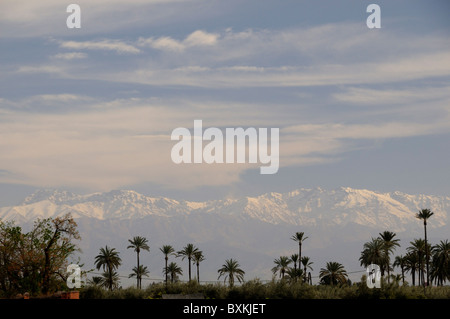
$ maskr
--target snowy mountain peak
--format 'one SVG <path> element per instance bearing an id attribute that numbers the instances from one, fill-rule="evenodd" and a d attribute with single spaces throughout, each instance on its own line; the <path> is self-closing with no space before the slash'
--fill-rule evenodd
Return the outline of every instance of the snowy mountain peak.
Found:
<path id="1" fill-rule="evenodd" d="M 32 194 L 26 197 L 21 205 L 28 205 L 46 200 L 50 201 L 56 204 L 59 204 L 65 202 L 70 201 L 81 196 L 64 190 L 52 189 L 39 189 Z"/>

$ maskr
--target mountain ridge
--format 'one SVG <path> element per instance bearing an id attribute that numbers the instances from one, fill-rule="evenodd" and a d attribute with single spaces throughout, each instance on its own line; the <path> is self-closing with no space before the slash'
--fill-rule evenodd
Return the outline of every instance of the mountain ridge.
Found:
<path id="1" fill-rule="evenodd" d="M 0 219 L 16 219 L 20 222 L 27 222 L 34 218 L 47 218 L 71 212 L 75 218 L 86 217 L 101 219 L 125 219 L 140 218 L 150 215 L 169 217 L 194 214 L 212 214 L 243 215 L 269 223 L 313 226 L 323 223 L 332 225 L 345 224 L 349 222 L 369 226 L 382 226 L 398 231 L 404 231 L 407 224 L 415 220 L 415 215 L 421 208 L 429 208 L 435 212 L 433 227 L 441 227 L 448 224 L 448 212 L 450 208 L 450 197 L 420 194 L 416 195 L 408 194 L 397 191 L 384 193 L 363 189 L 345 187 L 329 190 L 318 188 L 299 188 L 285 193 L 271 192 L 252 197 L 244 196 L 238 198 L 201 201 L 178 200 L 161 196 L 153 197 L 144 195 L 132 190 L 114 190 L 107 192 L 81 195 L 63 190 L 51 189 L 39 190 L 28 196 L 19 205 L 0 208 Z"/>

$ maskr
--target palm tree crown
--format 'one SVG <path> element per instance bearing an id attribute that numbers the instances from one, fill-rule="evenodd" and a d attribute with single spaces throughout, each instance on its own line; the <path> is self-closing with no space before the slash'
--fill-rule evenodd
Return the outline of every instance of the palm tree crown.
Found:
<path id="1" fill-rule="evenodd" d="M 321 284 L 329 284 L 333 285 L 340 284 L 338 283 L 343 284 L 347 282 L 347 278 L 348 276 L 345 269 L 343 265 L 337 262 L 327 262 L 326 267 L 327 268 L 321 268 L 319 275 Z"/>
<path id="2" fill-rule="evenodd" d="M 279 276 L 282 278 L 284 278 L 284 276 L 287 270 L 289 265 L 292 261 L 289 257 L 285 256 L 280 256 L 280 258 L 274 260 L 274 262 L 276 266 L 272 268 L 272 271 L 275 275 L 275 273 L 279 272 Z"/>

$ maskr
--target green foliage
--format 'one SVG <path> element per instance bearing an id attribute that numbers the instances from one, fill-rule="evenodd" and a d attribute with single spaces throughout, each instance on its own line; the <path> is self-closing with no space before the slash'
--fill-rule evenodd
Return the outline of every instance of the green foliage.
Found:
<path id="1" fill-rule="evenodd" d="M 68 259 L 78 248 L 72 241 L 80 238 L 75 221 L 68 214 L 61 217 L 36 220 L 30 232 L 24 233 L 20 227 L 15 226 L 13 222 L 0 222 L 0 296 L 9 297 L 27 292 L 33 295 L 45 294 L 65 289 L 65 276 Z"/>
<path id="2" fill-rule="evenodd" d="M 291 282 L 287 280 L 274 280 L 264 283 L 258 279 L 254 279 L 239 285 L 230 286 L 225 284 L 199 284 L 193 280 L 187 283 L 176 283 L 165 285 L 165 283 L 154 283 L 143 289 L 137 289 L 133 287 L 111 291 L 97 286 L 89 286 L 82 289 L 80 293 L 80 298 L 85 299 L 161 299 L 163 294 L 202 294 L 205 299 L 302 299 L 425 299 L 450 299 L 450 286 L 427 287 L 424 294 L 423 287 L 400 285 L 398 281 L 388 282 L 382 278 L 381 288 L 367 288 L 366 279 L 364 275 L 360 282 L 350 285 L 311 285 L 300 282 Z"/>

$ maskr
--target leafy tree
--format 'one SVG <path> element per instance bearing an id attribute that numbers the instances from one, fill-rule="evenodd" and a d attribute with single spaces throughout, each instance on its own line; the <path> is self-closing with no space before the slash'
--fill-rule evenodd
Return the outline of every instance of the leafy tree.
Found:
<path id="1" fill-rule="evenodd" d="M 232 259 L 227 259 L 220 269 L 218 271 L 219 274 L 218 279 L 220 279 L 220 277 L 224 276 L 224 283 L 228 278 L 229 286 L 233 287 L 236 278 L 239 282 L 243 282 L 244 281 L 244 277 L 245 271 L 243 271 L 240 267 L 239 263 L 231 258 Z"/>
<path id="2" fill-rule="evenodd" d="M 170 255 L 174 255 L 175 253 L 175 252 L 174 248 L 170 245 L 162 245 L 164 246 L 160 248 L 160 250 L 165 256 L 165 267 L 163 272 L 165 273 L 165 282 L 167 286 L 168 278 L 168 274 L 167 270 L 168 264 L 168 256 Z"/>
<path id="3" fill-rule="evenodd" d="M 55 218 L 38 219 L 29 233 L 23 233 L 21 227 L 15 226 L 13 222 L 0 222 L 0 288 L 7 296 L 20 292 L 29 292 L 33 294 L 41 293 L 46 294 L 60 289 L 65 283 L 65 273 L 68 263 L 68 258 L 78 249 L 72 240 L 79 240 L 80 236 L 77 230 L 77 225 L 69 213 Z"/>
<path id="4" fill-rule="evenodd" d="M 191 243 L 190 243 L 186 245 L 181 251 L 177 252 L 177 255 L 182 257 L 182 261 L 183 260 L 186 258 L 188 258 L 189 281 L 191 281 L 191 261 L 195 254 L 196 253 L 198 252 L 198 248 L 196 247 Z"/>
<path id="5" fill-rule="evenodd" d="M 106 245 L 105 248 L 100 248 L 100 253 L 95 258 L 95 265 L 97 269 L 103 268 L 104 272 L 103 276 L 106 277 L 107 289 L 112 290 L 115 285 L 115 281 L 113 277 L 118 277 L 115 271 L 121 264 L 121 259 L 118 252 L 113 248 L 109 249 Z"/>
<path id="6" fill-rule="evenodd" d="M 136 269 L 140 269 L 140 264 L 139 255 L 141 250 L 145 250 L 149 252 L 150 248 L 148 244 L 147 245 L 148 241 L 145 237 L 138 236 L 134 236 L 132 240 L 130 239 L 128 240 L 130 244 L 127 248 L 128 249 L 133 248 L 137 255 L 137 265 Z M 142 279 L 139 275 L 139 271 L 136 277 L 137 277 L 137 288 L 140 289 L 141 287 L 141 279 Z"/>

